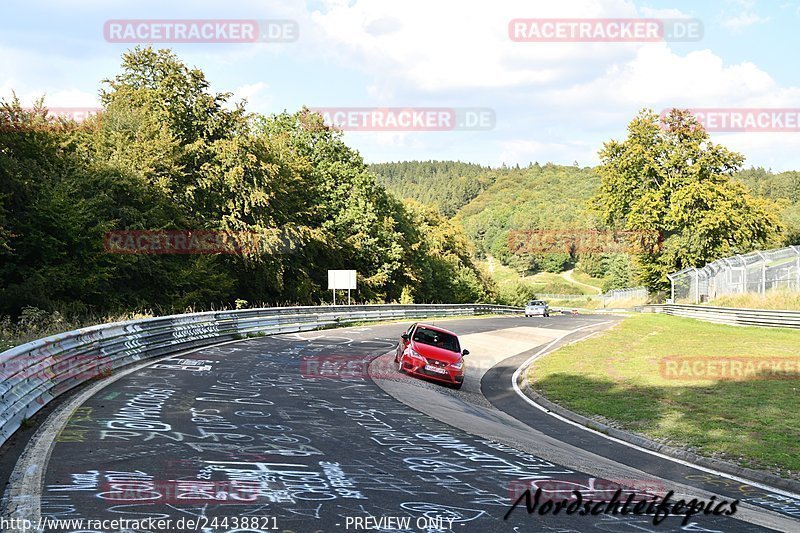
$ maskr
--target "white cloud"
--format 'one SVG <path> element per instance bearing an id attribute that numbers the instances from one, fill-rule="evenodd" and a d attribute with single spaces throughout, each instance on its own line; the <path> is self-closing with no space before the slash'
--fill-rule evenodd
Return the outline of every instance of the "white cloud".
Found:
<path id="1" fill-rule="evenodd" d="M 746 28 L 755 24 L 768 22 L 771 17 L 761 17 L 754 13 L 750 12 L 745 12 L 723 19 L 722 24 L 725 27 L 738 32 Z"/>
<path id="2" fill-rule="evenodd" d="M 693 107 L 800 107 L 800 87 L 782 86 L 756 62 L 726 62 L 725 49 L 682 51 L 668 43 L 514 43 L 508 37 L 508 22 L 515 18 L 684 18 L 693 16 L 678 9 L 648 8 L 633 0 L 575 0 L 565 3 L 524 0 L 467 4 L 460 0 L 322 0 L 287 3 L 270 0 L 240 0 L 236 16 L 264 19 L 287 18 L 299 21 L 300 38 L 296 43 L 229 46 L 174 46 L 176 53 L 189 65 L 205 70 L 214 91 L 231 90 L 234 102 L 247 97 L 249 110 L 264 112 L 318 102 L 355 106 L 414 106 L 491 107 L 497 112 L 497 127 L 488 133 L 348 133 L 345 138 L 372 160 L 441 157 L 480 159 L 485 163 L 525 164 L 531 160 L 589 164 L 595 160 L 601 140 L 624 135 L 625 126 L 640 108 Z M 91 41 L 85 32 L 73 34 L 60 32 L 71 45 L 40 50 L 22 44 L 22 38 L 9 33 L 0 44 L 0 96 L 8 96 L 13 87 L 26 104 L 45 93 L 50 106 L 82 106 L 96 103 L 99 80 L 117 73 L 122 47 L 85 45 L 74 55 L 72 36 Z M 759 157 L 790 160 L 798 152 L 794 134 L 728 134 L 720 136 L 720 142 L 734 142 L 756 165 Z M 751 0 L 730 0 L 716 21 L 734 32 L 765 21 Z M 188 4 L 177 3 L 157 9 L 162 3 L 146 0 L 144 9 L 130 4 L 129 16 L 138 18 L 180 16 Z M 190 10 L 193 16 L 231 18 L 224 5 L 208 0 L 196 0 Z M 87 13 L 96 0 L 80 0 Z M 793 4 L 783 7 L 783 12 L 796 9 Z"/>
<path id="3" fill-rule="evenodd" d="M 388 132 L 384 131 L 376 132 L 354 132 L 344 132 L 345 142 L 357 144 L 364 146 L 372 145 L 375 147 L 388 148 L 403 148 L 416 150 L 425 148 L 426 144 L 422 141 L 422 136 L 428 133 L 398 132 Z"/>
<path id="4" fill-rule="evenodd" d="M 714 142 L 723 145 L 732 150 L 742 153 L 746 158 L 745 167 L 754 166 L 763 166 L 777 172 L 800 169 L 800 133 L 755 132 L 747 133 L 712 133 L 711 137 Z"/>
<path id="5" fill-rule="evenodd" d="M 564 5 L 516 0 L 501 4 L 471 4 L 466 10 L 464 3 L 456 0 L 387 0 L 380 2 L 327 2 L 325 11 L 314 11 L 311 16 L 319 42 L 324 43 L 324 52 L 341 62 L 371 72 L 390 73 L 385 82 L 402 84 L 421 91 L 435 92 L 481 88 L 535 86 L 554 83 L 571 75 L 575 63 L 583 64 L 590 72 L 598 61 L 623 58 L 634 53 L 637 45 L 626 43 L 603 46 L 596 43 L 513 43 L 508 36 L 508 23 L 515 18 L 624 17 L 636 16 L 635 7 L 624 1 L 577 0 Z"/>
<path id="6" fill-rule="evenodd" d="M 678 9 L 671 8 L 665 9 L 653 8 L 644 6 L 639 9 L 640 14 L 645 17 L 652 18 L 662 18 L 666 19 L 671 18 L 691 18 L 691 16 Z"/>
<path id="7" fill-rule="evenodd" d="M 746 28 L 756 24 L 765 23 L 769 21 L 771 17 L 761 17 L 755 12 L 756 4 L 754 0 L 729 0 L 726 2 L 729 6 L 726 10 L 726 14 L 722 18 L 721 25 L 738 33 Z"/>
<path id="8" fill-rule="evenodd" d="M 563 5 L 551 3 L 506 2 L 501 5 L 478 5 L 465 9 L 462 2 L 413 0 L 373 2 L 333 0 L 311 15 L 316 42 L 325 44 L 324 54 L 344 65 L 362 70 L 369 79 L 366 105 L 378 103 L 409 104 L 437 99 L 457 104 L 467 101 L 495 107 L 498 113 L 498 129 L 491 135 L 498 163 L 523 164 L 531 160 L 594 163 L 601 139 L 624 134 L 624 126 L 644 106 L 658 111 L 670 107 L 800 107 L 800 87 L 780 87 L 772 76 L 753 62 L 728 63 L 717 52 L 708 49 L 682 53 L 675 52 L 669 43 L 513 43 L 507 36 L 508 21 L 514 18 L 626 17 L 683 18 L 691 16 L 677 9 L 638 8 L 626 1 L 598 2 L 587 0 Z M 737 2 L 738 14 L 753 13 L 751 3 Z M 753 149 L 766 155 L 764 148 L 753 144 Z"/>
<path id="9" fill-rule="evenodd" d="M 273 100 L 272 95 L 265 93 L 270 86 L 265 82 L 257 82 L 255 83 L 242 85 L 232 90 L 233 94 L 228 103 L 230 107 L 243 100 L 247 100 L 246 109 L 251 112 L 268 113 L 272 112 Z"/>
<path id="10" fill-rule="evenodd" d="M 775 104 L 777 99 L 788 102 L 790 94 L 779 89 L 771 76 L 749 61 L 727 66 L 721 58 L 708 49 L 682 55 L 674 53 L 664 43 L 652 46 L 640 48 L 635 58 L 628 62 L 611 66 L 601 77 L 563 89 L 551 90 L 548 95 L 548 102 L 567 102 L 570 108 L 590 104 L 608 109 L 628 109 L 632 107 L 721 107 L 737 105 L 758 100 Z M 800 95 L 795 88 L 794 97 Z"/>
<path id="11" fill-rule="evenodd" d="M 599 162 L 596 154 L 599 147 L 595 147 L 584 141 L 578 140 L 563 142 L 548 142 L 532 140 L 513 140 L 502 142 L 500 154 L 495 164 L 499 166 L 503 164 L 510 165 L 518 164 L 523 165 L 536 161 L 541 163 L 550 162 L 570 164 L 577 160 L 581 166 L 597 164 Z"/>
<path id="12" fill-rule="evenodd" d="M 7 83 L 0 86 L 0 99 L 9 103 L 15 94 L 23 107 L 30 107 L 43 96 L 45 106 L 49 108 L 95 108 L 100 107 L 99 96 L 95 93 L 91 93 L 77 89 L 67 89 L 67 90 L 52 88 L 45 88 L 21 91 Z"/>

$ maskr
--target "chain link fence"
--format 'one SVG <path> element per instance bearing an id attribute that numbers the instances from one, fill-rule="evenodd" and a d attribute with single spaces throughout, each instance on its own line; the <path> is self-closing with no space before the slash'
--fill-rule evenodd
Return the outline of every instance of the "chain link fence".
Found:
<path id="1" fill-rule="evenodd" d="M 621 300 L 638 299 L 646 299 L 648 296 L 648 291 L 646 287 L 636 287 L 632 288 L 628 288 L 611 290 L 601 295 L 604 307 L 612 302 Z"/>
<path id="2" fill-rule="evenodd" d="M 717 260 L 699 269 L 690 267 L 669 275 L 671 286 L 672 303 L 693 303 L 698 304 L 726 294 L 763 293 L 772 290 L 779 289 L 800 291 L 800 245 L 773 250 L 753 252 Z"/>
<path id="3" fill-rule="evenodd" d="M 629 305 L 640 299 L 644 303 L 649 298 L 649 293 L 646 287 L 641 286 L 637 287 L 611 290 L 600 294 L 552 294 L 536 293 L 536 299 L 559 302 L 559 305 L 573 302 L 580 303 L 601 302 L 602 307 L 604 308 L 619 302 Z"/>

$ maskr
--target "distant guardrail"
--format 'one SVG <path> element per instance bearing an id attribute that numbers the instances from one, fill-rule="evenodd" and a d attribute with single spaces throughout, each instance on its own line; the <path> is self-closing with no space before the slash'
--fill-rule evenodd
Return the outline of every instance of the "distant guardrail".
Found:
<path id="1" fill-rule="evenodd" d="M 585 300 L 595 298 L 601 296 L 596 294 L 595 295 L 585 294 L 559 294 L 539 293 L 535 293 L 536 299 L 547 300 Z"/>
<path id="2" fill-rule="evenodd" d="M 522 313 L 520 308 L 483 304 L 430 304 L 426 305 L 382 305 L 268 308 L 187 314 L 130 321 L 88 327 L 36 340 L 0 353 L 0 443 L 4 443 L 24 422 L 59 395 L 85 382 L 136 362 L 241 338 L 254 334 L 274 334 L 307 331 L 321 327 L 361 321 L 465 315 Z"/>
<path id="3" fill-rule="evenodd" d="M 649 305 L 642 308 L 642 312 L 652 312 L 698 319 L 711 322 L 734 325 L 794 328 L 800 328 L 800 311 L 771 310 L 688 305 L 674 304 L 666 304 L 662 305 Z"/>

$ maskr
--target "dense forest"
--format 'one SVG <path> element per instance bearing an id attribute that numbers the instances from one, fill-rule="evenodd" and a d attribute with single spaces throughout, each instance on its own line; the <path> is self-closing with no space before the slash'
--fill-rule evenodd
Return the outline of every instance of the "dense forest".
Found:
<path id="1" fill-rule="evenodd" d="M 781 245 L 795 245 L 800 244 L 800 172 L 792 171 L 774 173 L 759 166 L 737 172 L 736 178 L 744 183 L 753 194 L 760 197 L 774 200 L 780 209 L 780 219 L 786 229 Z"/>
<path id="2" fill-rule="evenodd" d="M 458 210 L 493 183 L 496 178 L 497 173 L 488 168 L 476 164 L 453 161 L 407 161 L 392 163 L 379 163 L 370 165 L 369 169 L 377 175 L 380 183 L 391 193 L 401 198 L 412 198 L 424 204 L 433 206 L 446 217 L 453 217 Z"/>
<path id="3" fill-rule="evenodd" d="M 713 154 L 727 159 L 723 168 L 706 167 L 713 180 L 691 175 L 691 170 L 681 170 L 686 176 L 683 182 L 667 184 L 650 191 L 644 186 L 635 193 L 643 197 L 652 193 L 664 206 L 672 198 L 686 202 L 687 191 L 703 190 L 707 197 L 697 193 L 693 200 L 696 204 L 682 212 L 708 212 L 709 220 L 672 220 L 652 211 L 648 226 L 638 229 L 661 233 L 678 252 L 657 257 L 663 263 L 648 274 L 634 253 L 520 253 L 511 246 L 514 232 L 568 229 L 579 233 L 585 230 L 610 231 L 614 228 L 637 228 L 607 215 L 613 212 L 600 205 L 602 174 L 607 176 L 605 192 L 619 194 L 610 176 L 624 176 L 626 184 L 636 183 L 636 177 L 613 168 L 613 158 L 619 154 L 608 152 L 606 165 L 594 168 L 533 163 L 525 168 L 484 169 L 460 166 L 453 161 L 388 163 L 372 166 L 393 193 L 402 198 L 411 198 L 443 210 L 441 198 L 447 198 L 448 210 L 457 212 L 452 219 L 462 226 L 475 247 L 479 258 L 490 256 L 515 269 L 521 275 L 543 271 L 558 272 L 573 267 L 596 278 L 605 278 L 604 289 L 618 288 L 644 283 L 657 290 L 664 288 L 665 273 L 734 253 L 765 247 L 800 244 L 800 172 L 775 173 L 761 168 L 741 169 L 740 156 L 717 145 L 704 145 L 705 133 L 698 130 L 685 149 L 695 151 L 699 160 L 705 156 L 703 147 L 709 146 Z M 631 127 L 640 128 L 660 142 L 667 133 L 649 116 L 633 120 Z M 725 195 L 735 197 L 740 204 L 732 211 L 721 215 L 723 206 L 737 202 L 723 202 Z M 757 228 L 752 235 L 737 234 L 737 227 Z M 471 187 L 464 183 L 470 171 L 477 183 Z M 609 146 L 621 153 L 625 144 L 611 142 Z M 627 212 L 635 211 L 630 198 L 617 201 L 628 201 Z M 712 231 L 699 239 L 701 227 Z M 727 225 L 714 221 L 721 218 Z"/>
<path id="4" fill-rule="evenodd" d="M 597 218 L 590 208 L 590 201 L 599 188 L 600 179 L 594 169 L 585 167 L 532 163 L 524 168 L 473 169 L 480 184 L 470 189 L 462 186 L 467 169 L 450 162 L 427 162 L 388 163 L 370 166 L 382 179 L 392 183 L 387 188 L 401 198 L 411 198 L 441 209 L 440 198 L 452 198 L 451 185 L 455 182 L 457 191 L 470 190 L 478 193 L 457 195 L 460 201 L 448 204 L 457 211 L 454 220 L 463 227 L 475 247 L 479 258 L 492 257 L 513 268 L 520 276 L 541 271 L 558 272 L 574 267 L 596 278 L 609 278 L 603 288 L 608 289 L 626 287 L 633 283 L 630 258 L 625 254 L 521 253 L 512 249 L 513 233 L 529 230 L 552 230 L 570 228 L 576 232 L 597 226 Z"/>
<path id="5" fill-rule="evenodd" d="M 102 83 L 102 112 L 80 124 L 48 115 L 45 101 L 26 109 L 15 99 L 0 106 L 0 314 L 15 316 L 26 306 L 77 314 L 148 308 L 160 313 L 233 304 L 235 300 L 271 304 L 317 304 L 328 297 L 327 269 L 355 269 L 360 273 L 357 301 L 452 302 L 491 300 L 493 286 L 472 261 L 472 245 L 457 225 L 433 209 L 412 201 L 403 202 L 385 191 L 357 152 L 344 145 L 340 133 L 325 126 L 320 116 L 305 110 L 266 116 L 248 113 L 243 104 L 230 102 L 230 94 L 212 92 L 202 71 L 185 66 L 171 51 L 137 48 L 124 55 L 120 73 Z M 279 229 L 281 244 L 237 254 L 114 254 L 104 249 L 104 235 L 111 230 L 167 230 L 246 232 L 272 240 Z"/>

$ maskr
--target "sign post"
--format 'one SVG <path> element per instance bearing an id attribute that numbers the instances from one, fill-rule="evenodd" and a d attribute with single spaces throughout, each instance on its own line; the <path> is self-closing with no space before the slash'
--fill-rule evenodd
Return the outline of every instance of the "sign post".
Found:
<path id="1" fill-rule="evenodd" d="M 350 291 L 357 289 L 357 274 L 355 270 L 328 270 L 328 288 L 333 291 L 333 305 L 336 305 L 336 290 L 348 290 L 348 305 L 351 305 L 350 295 Z"/>

